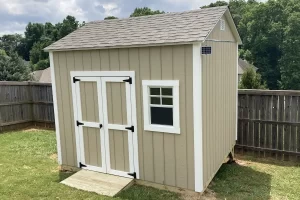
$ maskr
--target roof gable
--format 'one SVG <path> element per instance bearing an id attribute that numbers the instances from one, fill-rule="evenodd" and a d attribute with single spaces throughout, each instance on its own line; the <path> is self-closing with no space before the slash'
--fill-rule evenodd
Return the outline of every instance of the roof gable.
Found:
<path id="1" fill-rule="evenodd" d="M 66 50 L 116 48 L 134 46 L 146 46 L 161 45 L 198 42 L 204 41 L 207 36 L 215 26 L 223 15 L 228 9 L 226 5 L 221 7 L 218 7 L 194 10 L 185 12 L 175 13 L 169 13 L 149 16 L 126 18 L 128 19 L 107 20 L 97 21 L 88 23 L 84 26 L 73 32 L 60 40 L 45 48 L 46 51 Z"/>

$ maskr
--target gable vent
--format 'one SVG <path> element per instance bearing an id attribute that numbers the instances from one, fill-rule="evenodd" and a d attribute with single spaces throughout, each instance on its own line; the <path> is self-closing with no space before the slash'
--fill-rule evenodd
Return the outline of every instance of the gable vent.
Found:
<path id="1" fill-rule="evenodd" d="M 225 29 L 225 20 L 222 20 L 221 18 L 220 23 L 220 30 L 224 31 Z"/>
<path id="2" fill-rule="evenodd" d="M 202 47 L 202 54 L 207 55 L 208 55 L 212 53 L 212 50 L 210 46 L 204 46 L 206 47 Z"/>

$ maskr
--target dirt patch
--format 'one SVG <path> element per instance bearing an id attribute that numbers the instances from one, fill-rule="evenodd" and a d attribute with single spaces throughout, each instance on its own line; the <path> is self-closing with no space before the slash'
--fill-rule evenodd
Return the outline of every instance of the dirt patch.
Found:
<path id="1" fill-rule="evenodd" d="M 187 193 L 183 193 L 181 196 L 183 200 L 215 200 L 217 199 L 215 194 L 212 190 L 208 189 L 207 188 L 203 194 L 196 194 L 198 193 L 193 194 Z"/>
<path id="2" fill-rule="evenodd" d="M 28 128 L 23 131 L 25 132 L 35 132 L 40 130 L 41 129 L 33 128 Z"/>
<path id="3" fill-rule="evenodd" d="M 51 155 L 50 154 L 50 159 L 55 160 L 59 159 L 58 158 L 57 154 L 56 153 Z"/>
<path id="4" fill-rule="evenodd" d="M 245 161 L 239 160 L 235 160 L 236 164 L 240 165 L 241 166 L 248 166 L 252 163 Z"/>

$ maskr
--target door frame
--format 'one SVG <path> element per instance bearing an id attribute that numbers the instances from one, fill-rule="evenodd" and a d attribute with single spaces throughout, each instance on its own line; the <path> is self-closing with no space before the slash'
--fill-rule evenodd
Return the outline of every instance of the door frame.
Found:
<path id="1" fill-rule="evenodd" d="M 131 108 L 131 112 L 132 126 L 135 126 L 132 138 L 133 144 L 133 163 L 134 171 L 136 174 L 136 178 L 139 179 L 139 171 L 138 148 L 138 130 L 137 126 L 136 103 L 136 97 L 135 76 L 135 72 L 133 71 L 71 71 L 70 74 L 71 78 L 72 96 L 73 102 L 72 100 L 73 105 L 74 121 L 74 126 L 76 142 L 77 161 L 77 167 L 81 167 L 79 165 L 80 159 L 81 161 L 80 154 L 81 150 L 80 149 L 80 138 L 79 127 L 81 126 L 76 126 L 76 122 L 79 118 L 78 117 L 81 111 L 79 113 L 78 110 L 79 106 L 78 105 L 77 99 L 76 88 L 76 84 L 73 83 L 73 79 L 76 77 L 127 77 L 131 78 L 130 91 L 131 89 L 130 96 L 131 104 L 132 104 Z M 99 89 L 97 89 L 97 90 L 99 94 Z M 128 84 L 130 83 L 125 83 Z"/>

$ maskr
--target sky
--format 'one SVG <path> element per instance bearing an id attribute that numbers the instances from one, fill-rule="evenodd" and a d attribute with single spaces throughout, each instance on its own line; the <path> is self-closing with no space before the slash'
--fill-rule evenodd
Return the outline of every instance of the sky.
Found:
<path id="1" fill-rule="evenodd" d="M 162 10 L 166 12 L 173 12 L 190 10 L 200 8 L 198 7 L 217 1 L 215 0 L 0 0 L 0 35 L 18 33 L 23 34 L 26 26 L 30 22 L 34 22 L 43 23 L 48 22 L 55 23 L 60 22 L 68 15 L 75 16 L 77 20 L 81 22 L 84 21 L 102 20 L 104 17 L 112 15 L 121 18 L 126 18 L 131 14 L 136 7 L 149 7 L 155 10 Z"/>

